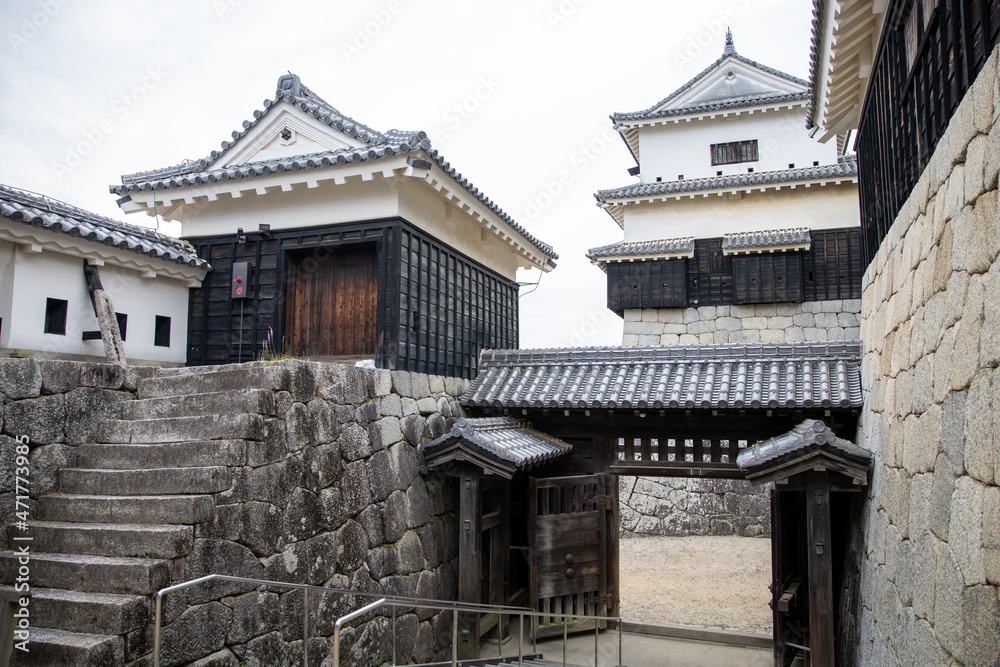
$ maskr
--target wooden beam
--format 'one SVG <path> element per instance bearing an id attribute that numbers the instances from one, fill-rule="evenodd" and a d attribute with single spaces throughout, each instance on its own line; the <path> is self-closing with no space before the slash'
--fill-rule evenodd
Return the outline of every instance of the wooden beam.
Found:
<path id="1" fill-rule="evenodd" d="M 459 574 L 458 589 L 459 603 L 480 603 L 481 572 L 480 533 L 480 480 L 479 471 L 467 464 L 462 467 L 460 479 L 459 536 Z M 477 658 L 479 638 L 477 614 L 464 613 L 459 616 L 458 658 L 463 659 Z"/>
<path id="2" fill-rule="evenodd" d="M 809 471 L 806 475 L 806 509 L 808 542 L 807 546 L 808 556 L 810 636 L 811 667 L 834 667 L 834 623 L 830 510 L 829 473 L 825 471 Z"/>

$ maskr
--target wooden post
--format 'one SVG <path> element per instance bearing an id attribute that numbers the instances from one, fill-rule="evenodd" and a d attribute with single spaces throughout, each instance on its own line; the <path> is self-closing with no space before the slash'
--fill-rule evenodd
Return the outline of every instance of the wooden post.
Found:
<path id="1" fill-rule="evenodd" d="M 809 606 L 811 667 L 834 667 L 834 623 L 830 510 L 829 474 L 825 470 L 820 472 L 809 470 L 806 475 L 806 508 L 808 543 Z"/>
<path id="2" fill-rule="evenodd" d="M 481 572 L 480 533 L 480 478 L 478 470 L 466 464 L 462 468 L 460 476 L 459 550 L 458 598 L 460 603 L 480 603 Z M 478 658 L 478 615 L 471 613 L 459 614 L 458 655 L 460 659 Z"/>

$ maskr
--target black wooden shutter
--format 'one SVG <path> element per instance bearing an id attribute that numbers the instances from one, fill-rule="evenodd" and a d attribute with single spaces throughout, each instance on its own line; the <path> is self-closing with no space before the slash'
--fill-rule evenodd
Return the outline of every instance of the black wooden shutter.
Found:
<path id="1" fill-rule="evenodd" d="M 734 304 L 790 302 L 801 301 L 803 297 L 802 270 L 802 252 L 781 252 L 733 257 Z"/>

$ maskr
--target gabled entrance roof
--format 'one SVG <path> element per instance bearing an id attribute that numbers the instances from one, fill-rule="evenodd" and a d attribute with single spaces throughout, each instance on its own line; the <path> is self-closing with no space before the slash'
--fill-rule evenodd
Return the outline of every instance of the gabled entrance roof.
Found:
<path id="1" fill-rule="evenodd" d="M 424 446 L 425 461 L 430 469 L 452 461 L 463 461 L 475 464 L 488 474 L 495 474 L 510 479 L 517 473 L 558 458 L 572 450 L 572 445 L 534 429 L 528 422 L 505 417 L 493 418 L 463 418 L 458 420 L 451 431 Z"/>
<path id="2" fill-rule="evenodd" d="M 873 456 L 871 452 L 847 440 L 837 437 L 825 423 L 819 420 L 806 420 L 786 433 L 759 443 L 739 454 L 737 464 L 749 480 L 759 484 L 774 481 L 786 480 L 793 475 L 811 470 L 828 470 L 842 474 L 851 479 L 858 485 L 865 485 Z"/>

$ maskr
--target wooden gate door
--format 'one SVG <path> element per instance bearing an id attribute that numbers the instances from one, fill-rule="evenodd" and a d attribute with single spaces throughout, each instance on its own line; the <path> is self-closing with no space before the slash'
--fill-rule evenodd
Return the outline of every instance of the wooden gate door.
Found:
<path id="1" fill-rule="evenodd" d="M 287 260 L 285 336 L 285 350 L 290 356 L 309 357 L 367 356 L 375 354 L 378 286 L 376 250 L 371 246 L 323 248 L 289 254 Z"/>
<path id="2" fill-rule="evenodd" d="M 531 605 L 536 611 L 552 614 L 606 615 L 608 590 L 607 541 L 607 514 L 610 501 L 605 492 L 605 479 L 602 474 L 556 478 L 531 478 L 529 486 L 531 564 Z M 561 634 L 563 621 L 559 618 L 541 617 L 538 623 L 537 637 Z M 571 620 L 568 625 L 569 631 L 576 632 L 595 628 L 593 622 Z"/>

